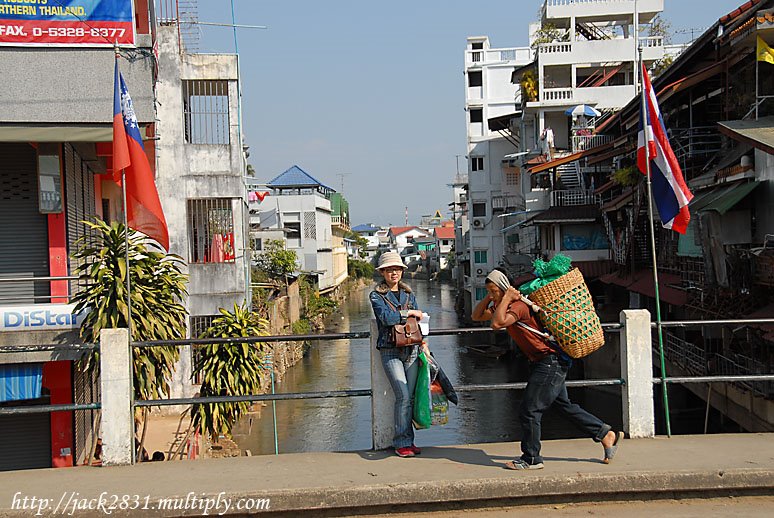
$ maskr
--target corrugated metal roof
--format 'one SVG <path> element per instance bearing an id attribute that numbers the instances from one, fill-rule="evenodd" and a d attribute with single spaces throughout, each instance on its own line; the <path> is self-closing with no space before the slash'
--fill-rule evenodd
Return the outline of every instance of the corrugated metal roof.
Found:
<path id="1" fill-rule="evenodd" d="M 774 152 L 774 116 L 761 117 L 757 120 L 738 120 L 718 122 L 720 132 L 738 141 L 744 142 L 769 153 Z"/>
<path id="2" fill-rule="evenodd" d="M 703 208 L 704 211 L 714 210 L 719 212 L 722 215 L 729 211 L 755 189 L 761 182 L 755 181 L 736 185 L 730 190 L 714 200 Z"/>
<path id="3" fill-rule="evenodd" d="M 294 165 L 270 181 L 267 185 L 272 188 L 283 187 L 322 187 L 326 189 L 333 190 L 310 175 L 296 165 Z"/>

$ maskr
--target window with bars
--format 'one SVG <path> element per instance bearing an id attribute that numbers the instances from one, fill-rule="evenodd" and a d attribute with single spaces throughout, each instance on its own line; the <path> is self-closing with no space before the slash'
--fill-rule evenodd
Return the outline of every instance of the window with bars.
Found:
<path id="1" fill-rule="evenodd" d="M 303 224 L 304 228 L 304 238 L 313 239 L 317 239 L 316 225 L 316 221 L 315 212 L 304 212 L 303 215 L 304 220 Z"/>
<path id="2" fill-rule="evenodd" d="M 191 316 L 189 320 L 190 324 L 190 336 L 193 338 L 198 338 L 212 325 L 212 321 L 220 315 L 201 315 L 197 316 Z M 202 346 L 192 345 L 190 349 L 191 353 L 191 366 L 194 368 L 199 357 Z M 202 378 L 200 374 L 194 375 L 193 384 L 202 384 Z"/>
<path id="3" fill-rule="evenodd" d="M 231 262 L 235 261 L 234 240 L 234 221 L 232 207 L 232 200 L 228 198 L 217 198 L 213 199 L 193 199 L 187 201 L 187 212 L 189 247 L 189 263 L 214 263 Z"/>
<path id="4" fill-rule="evenodd" d="M 193 144 L 230 144 L 228 81 L 210 80 L 184 80 L 182 85 L 183 97 L 184 120 L 185 142 Z"/>

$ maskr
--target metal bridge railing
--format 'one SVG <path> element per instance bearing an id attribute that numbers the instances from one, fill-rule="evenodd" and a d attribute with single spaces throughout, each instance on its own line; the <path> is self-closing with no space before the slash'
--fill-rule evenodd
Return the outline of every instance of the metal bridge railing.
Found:
<path id="1" fill-rule="evenodd" d="M 127 400 L 127 416 L 137 407 L 201 404 L 231 402 L 252 402 L 370 396 L 373 404 L 374 387 L 367 388 L 346 390 L 290 393 L 255 394 L 232 396 L 197 397 L 154 400 Z M 124 342 L 127 353 L 133 348 L 198 345 L 218 343 L 223 344 L 262 343 L 304 341 L 371 340 L 372 349 L 376 338 L 373 330 L 364 332 L 219 338 Z M 0 415 L 103 409 L 103 431 L 106 424 L 105 394 L 111 387 L 105 385 L 105 371 L 111 367 L 106 362 L 106 355 L 103 349 L 101 359 L 103 376 L 102 401 L 83 404 L 21 406 L 8 406 L 0 408 Z M 651 338 L 648 329 L 660 326 L 664 328 L 685 328 L 715 325 L 774 324 L 774 319 L 697 321 L 684 321 L 653 323 L 648 324 L 649 314 L 643 310 L 624 312 L 645 314 L 644 328 L 628 338 L 633 343 L 628 347 L 639 347 L 635 342 L 640 339 L 642 344 L 651 344 Z M 644 380 L 647 384 L 733 382 L 774 382 L 774 374 L 759 374 L 648 378 Z M 80 351 L 84 354 L 102 348 L 105 340 L 103 335 L 103 344 L 67 345 L 60 344 L 0 346 L 0 362 L 4 353 L 24 353 L 61 350 Z M 627 386 L 638 381 L 624 376 L 620 379 L 571 380 L 566 383 L 570 387 Z M 525 388 L 526 382 L 464 385 L 455 388 L 460 392 L 475 392 L 497 390 L 516 390 Z M 489 327 L 436 329 L 430 332 L 430 336 L 461 335 L 493 332 Z M 624 333 L 632 333 L 623 320 L 619 323 L 602 324 L 605 332 L 621 332 L 622 365 L 631 351 L 624 351 Z"/>

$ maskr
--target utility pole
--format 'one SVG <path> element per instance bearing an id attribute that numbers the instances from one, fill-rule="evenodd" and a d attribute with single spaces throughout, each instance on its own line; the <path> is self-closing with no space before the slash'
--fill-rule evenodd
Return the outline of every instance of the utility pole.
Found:
<path id="1" fill-rule="evenodd" d="M 405 210 L 405 226 L 408 226 L 408 208 L 406 205 Z"/>

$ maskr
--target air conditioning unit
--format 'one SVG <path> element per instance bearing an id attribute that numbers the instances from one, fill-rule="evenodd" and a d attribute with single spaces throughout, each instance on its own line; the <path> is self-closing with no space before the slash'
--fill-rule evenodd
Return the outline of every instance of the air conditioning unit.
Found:
<path id="1" fill-rule="evenodd" d="M 476 271 L 476 275 L 480 277 L 485 275 L 485 270 L 482 268 L 477 268 Z"/>
<path id="2" fill-rule="evenodd" d="M 473 219 L 472 224 L 473 227 L 479 229 L 483 229 L 485 225 L 485 223 L 483 219 Z"/>

